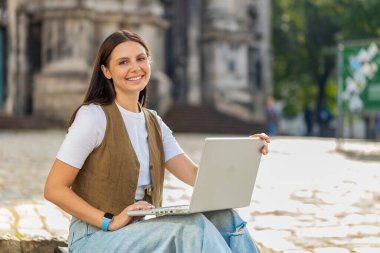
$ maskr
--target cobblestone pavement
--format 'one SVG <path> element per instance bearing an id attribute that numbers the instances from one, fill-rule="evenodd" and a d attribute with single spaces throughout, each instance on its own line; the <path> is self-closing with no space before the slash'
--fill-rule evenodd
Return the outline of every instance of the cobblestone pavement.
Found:
<path id="1" fill-rule="evenodd" d="M 270 154 L 263 157 L 250 207 L 239 209 L 241 216 L 249 222 L 248 227 L 253 237 L 261 248 L 263 253 L 281 252 L 286 253 L 380 253 L 380 143 L 370 142 L 348 141 L 340 145 L 342 152 L 336 152 L 336 141 L 331 139 L 276 137 L 270 145 Z M 44 181 L 64 136 L 64 132 L 60 130 L 38 131 L 2 131 L 0 133 L 0 235 L 9 234 L 20 238 L 38 236 L 50 236 L 66 238 L 70 216 L 43 199 L 42 195 Z M 166 205 L 186 203 L 190 200 L 192 189 L 168 174 L 165 183 L 164 201 Z M 187 153 L 198 163 L 204 135 L 186 134 L 178 134 L 177 139 Z"/>

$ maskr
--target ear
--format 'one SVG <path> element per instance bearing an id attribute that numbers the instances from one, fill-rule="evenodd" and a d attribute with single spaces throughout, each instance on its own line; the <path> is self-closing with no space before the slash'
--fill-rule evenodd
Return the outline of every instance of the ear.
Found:
<path id="1" fill-rule="evenodd" d="M 110 72 L 106 66 L 102 64 L 101 67 L 101 69 L 104 75 L 107 79 L 111 79 L 112 77 Z"/>

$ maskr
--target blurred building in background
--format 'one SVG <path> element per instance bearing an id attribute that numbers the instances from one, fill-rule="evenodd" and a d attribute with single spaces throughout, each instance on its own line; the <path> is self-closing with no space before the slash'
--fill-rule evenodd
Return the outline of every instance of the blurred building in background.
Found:
<path id="1" fill-rule="evenodd" d="M 66 120 L 81 102 L 87 88 L 93 62 L 100 43 L 111 33 L 120 29 L 129 29 L 141 34 L 151 48 L 153 61 L 152 70 L 152 79 L 149 94 L 149 105 L 176 123 L 176 115 L 182 115 L 182 121 L 189 125 L 183 117 L 188 114 L 209 113 L 210 115 L 219 114 L 244 123 L 262 123 L 265 97 L 272 94 L 272 90 L 270 0 L 228 0 L 224 1 L 208 0 L 106 0 L 2 0 L 0 4 L 0 113 L 11 115 L 31 115 L 58 120 Z"/>

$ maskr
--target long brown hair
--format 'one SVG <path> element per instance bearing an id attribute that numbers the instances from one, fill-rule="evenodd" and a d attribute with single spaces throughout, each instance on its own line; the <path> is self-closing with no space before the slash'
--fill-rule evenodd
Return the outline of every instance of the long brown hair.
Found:
<path id="1" fill-rule="evenodd" d="M 138 43 L 142 45 L 145 49 L 148 57 L 150 56 L 150 51 L 148 47 L 141 37 L 137 34 L 133 32 L 126 30 L 122 30 L 115 32 L 106 38 L 101 45 L 98 51 L 95 61 L 92 74 L 90 83 L 83 102 L 73 113 L 67 127 L 70 127 L 75 119 L 77 112 L 82 105 L 87 105 L 92 103 L 100 105 L 108 105 L 114 102 L 116 97 L 116 93 L 114 85 L 112 80 L 107 79 L 104 75 L 101 69 L 101 65 L 105 65 L 108 69 L 109 65 L 110 55 L 115 47 L 120 44 L 127 41 L 133 41 Z M 147 92 L 147 87 L 145 87 L 139 94 L 138 102 L 143 106 L 144 106 L 146 102 Z"/>

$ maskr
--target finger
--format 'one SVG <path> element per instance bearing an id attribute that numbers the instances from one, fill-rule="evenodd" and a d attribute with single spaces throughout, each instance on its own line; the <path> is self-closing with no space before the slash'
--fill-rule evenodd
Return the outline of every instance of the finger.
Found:
<path id="1" fill-rule="evenodd" d="M 152 205 L 148 204 L 143 204 L 145 205 L 140 205 L 136 206 L 134 210 L 142 210 L 151 209 L 154 207 Z"/>
<path id="2" fill-rule="evenodd" d="M 263 133 L 259 133 L 261 134 L 256 134 L 249 136 L 252 137 L 257 137 L 267 142 L 268 143 L 270 143 L 270 138 L 267 134 Z"/>
<path id="3" fill-rule="evenodd" d="M 141 208 L 138 209 L 151 209 L 156 207 L 150 203 L 146 201 L 139 201 L 135 203 L 132 205 L 137 205 Z"/>
<path id="4" fill-rule="evenodd" d="M 268 143 L 270 143 L 270 138 L 267 134 L 263 133 L 261 135 L 260 133 L 260 138 L 264 140 Z"/>
<path id="5" fill-rule="evenodd" d="M 148 204 L 146 201 L 138 201 L 136 202 L 132 205 L 143 206 L 144 206 Z"/>
<path id="6" fill-rule="evenodd" d="M 154 207 L 154 206 L 148 203 L 145 207 L 145 209 L 153 209 Z"/>
<path id="7" fill-rule="evenodd" d="M 268 145 L 266 144 L 260 149 L 262 150 L 260 150 L 263 155 L 269 154 L 268 153 Z"/>
<path id="8" fill-rule="evenodd" d="M 151 203 L 144 201 L 142 201 L 144 207 L 145 206 L 150 207 L 154 207 Z"/>
<path id="9" fill-rule="evenodd" d="M 134 207 L 133 205 L 133 210 L 139 210 L 143 209 L 141 205 L 135 205 Z"/>
<path id="10" fill-rule="evenodd" d="M 153 206 L 151 203 L 144 201 L 140 201 L 142 202 L 144 207 L 149 208 L 154 208 L 154 204 Z"/>

